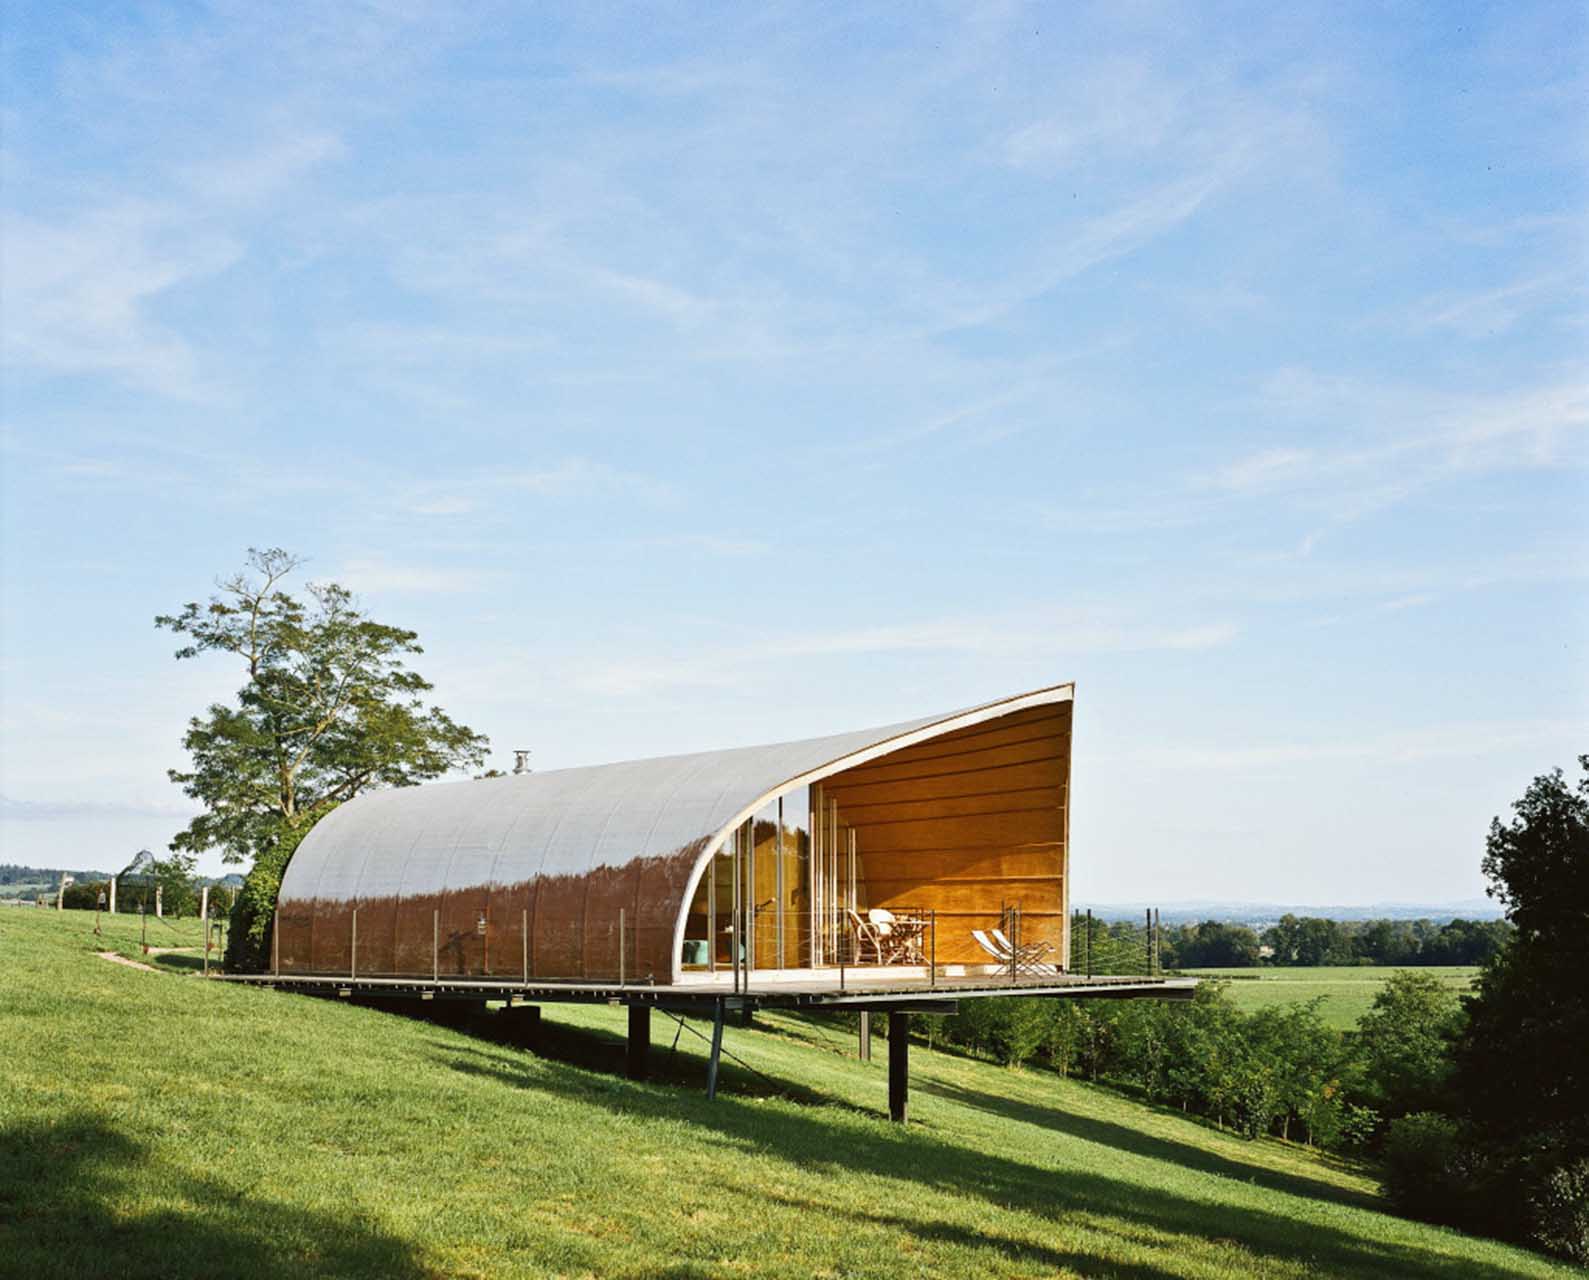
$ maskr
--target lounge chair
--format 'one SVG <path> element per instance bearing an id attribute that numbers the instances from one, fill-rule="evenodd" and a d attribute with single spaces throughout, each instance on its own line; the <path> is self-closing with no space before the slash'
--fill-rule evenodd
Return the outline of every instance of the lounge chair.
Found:
<path id="1" fill-rule="evenodd" d="M 1004 968 L 1012 968 L 1016 973 L 1039 974 L 1053 971 L 1054 967 L 1040 963 L 1039 957 L 1052 948 L 1046 943 L 1029 944 L 1016 949 L 999 930 L 992 930 L 993 938 L 981 930 L 972 930 L 972 935 L 979 945 Z"/>
<path id="2" fill-rule="evenodd" d="M 1018 946 L 1012 943 L 1000 929 L 995 928 L 989 931 L 993 939 L 1007 951 L 1015 953 L 1018 965 L 1024 967 L 1029 966 L 1033 969 L 1051 967 L 1057 969 L 1058 965 L 1049 965 L 1042 962 L 1042 958 L 1054 949 L 1051 943 L 1044 941 L 1022 944 Z"/>

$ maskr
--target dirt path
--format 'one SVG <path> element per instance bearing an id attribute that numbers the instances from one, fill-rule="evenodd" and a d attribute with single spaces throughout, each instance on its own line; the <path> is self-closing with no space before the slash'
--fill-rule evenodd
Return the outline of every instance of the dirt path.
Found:
<path id="1" fill-rule="evenodd" d="M 94 953 L 101 959 L 120 964 L 136 969 L 149 972 L 159 972 L 153 966 L 129 959 L 114 952 L 106 951 Z"/>

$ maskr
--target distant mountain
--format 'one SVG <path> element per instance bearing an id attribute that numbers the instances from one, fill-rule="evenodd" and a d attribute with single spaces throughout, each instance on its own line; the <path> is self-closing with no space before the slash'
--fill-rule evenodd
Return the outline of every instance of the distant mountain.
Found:
<path id="1" fill-rule="evenodd" d="M 102 870 L 83 870 L 40 868 L 10 864 L 0 864 L 0 886 L 25 885 L 58 885 L 62 874 L 71 875 L 76 881 L 107 878 L 110 873 Z"/>
<path id="2" fill-rule="evenodd" d="M 1213 920 L 1227 923 L 1270 924 L 1287 914 L 1350 921 L 1377 919 L 1447 921 L 1459 918 L 1474 920 L 1499 919 L 1504 912 L 1492 899 L 1481 897 L 1441 903 L 1382 902 L 1365 905 L 1315 905 L 1247 902 L 1224 900 L 1148 903 L 1073 903 L 1073 909 L 1081 911 L 1091 909 L 1095 917 L 1106 920 L 1142 921 L 1146 910 L 1156 906 L 1163 924 L 1184 924 Z"/>

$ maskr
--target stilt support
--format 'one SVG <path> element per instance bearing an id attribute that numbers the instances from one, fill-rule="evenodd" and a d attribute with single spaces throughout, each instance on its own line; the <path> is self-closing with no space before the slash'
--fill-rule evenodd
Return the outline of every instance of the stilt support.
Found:
<path id="1" fill-rule="evenodd" d="M 861 1061 L 871 1061 L 871 1015 L 869 1011 L 863 1010 L 859 1013 L 858 1046 L 858 1056 Z"/>
<path id="2" fill-rule="evenodd" d="M 891 1120 L 904 1124 L 908 1118 L 909 1035 L 909 1014 L 904 1012 L 890 1011 L 888 1025 L 889 1078 L 889 1110 Z"/>
<path id="3" fill-rule="evenodd" d="M 648 1074 L 650 1041 L 651 1037 L 651 1006 L 647 1004 L 630 1004 L 627 1011 L 628 1029 L 626 1072 L 629 1079 L 638 1081 L 647 1079 Z"/>
<path id="4" fill-rule="evenodd" d="M 713 1023 L 707 1081 L 707 1100 L 715 1100 L 717 1087 L 721 1054 L 725 1012 L 724 1001 L 719 998 L 714 1004 Z"/>
<path id="5" fill-rule="evenodd" d="M 517 1046 L 532 1051 L 538 1047 L 541 1023 L 541 1007 L 537 1005 L 513 1005 L 505 1012 L 511 1020 L 512 1040 Z"/>

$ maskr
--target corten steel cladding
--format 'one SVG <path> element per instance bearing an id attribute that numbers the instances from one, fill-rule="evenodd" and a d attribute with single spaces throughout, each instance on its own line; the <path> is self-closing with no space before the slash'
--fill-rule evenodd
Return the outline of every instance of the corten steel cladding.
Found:
<path id="1" fill-rule="evenodd" d="M 285 871 L 279 902 L 279 961 L 281 974 L 348 974 L 352 967 L 355 907 L 359 977 L 496 977 L 604 981 L 679 982 L 686 911 L 710 861 L 746 819 L 819 779 L 856 836 L 868 906 L 936 911 L 938 964 L 975 961 L 968 931 L 1018 901 L 1030 934 L 1061 936 L 1066 911 L 1065 842 L 1073 685 L 1061 685 L 963 711 L 871 730 L 791 743 L 370 793 L 332 811 L 306 837 Z"/>

